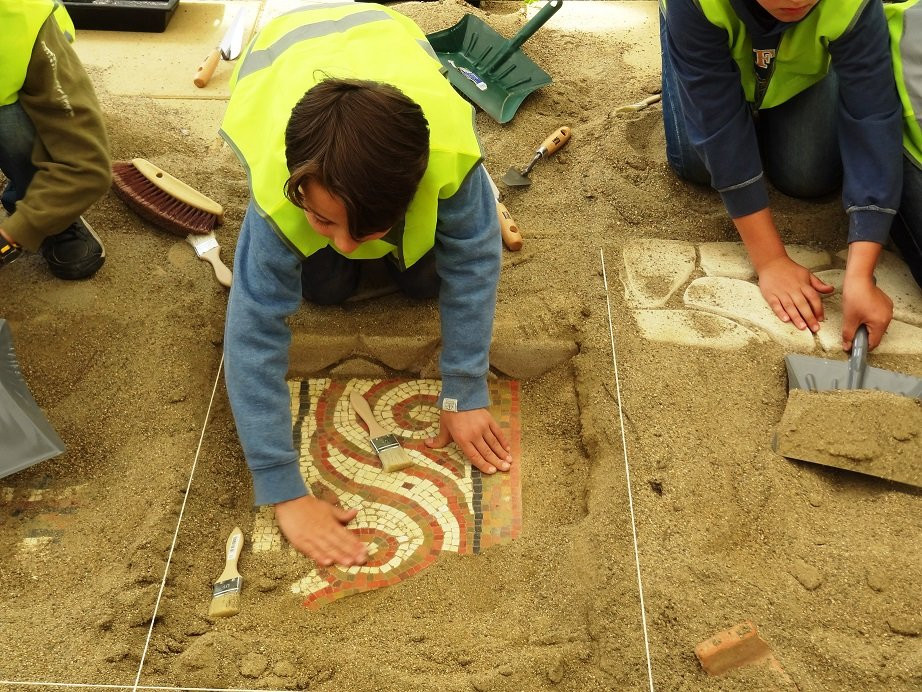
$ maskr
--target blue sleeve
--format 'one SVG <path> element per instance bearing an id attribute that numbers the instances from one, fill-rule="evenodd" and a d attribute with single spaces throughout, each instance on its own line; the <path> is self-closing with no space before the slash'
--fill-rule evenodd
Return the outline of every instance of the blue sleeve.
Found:
<path id="1" fill-rule="evenodd" d="M 899 202 L 902 184 L 902 109 L 894 80 L 888 28 L 881 3 L 872 0 L 849 32 L 829 46 L 832 62 L 839 79 L 838 135 L 844 171 L 843 186 L 843 200 L 849 219 L 848 242 L 861 240 L 885 243 Z"/>
<path id="2" fill-rule="evenodd" d="M 234 271 L 227 312 L 224 348 L 226 386 L 240 441 L 253 478 L 255 504 L 260 505 L 280 502 L 305 495 L 307 490 L 299 469 L 299 457 L 293 445 L 291 402 L 286 379 L 291 332 L 285 319 L 299 308 L 301 300 L 300 261 L 258 214 L 251 203 L 244 219 L 235 252 Z"/>
<path id="3" fill-rule="evenodd" d="M 730 216 L 736 219 L 768 207 L 768 197 L 756 135 L 749 104 L 745 99 L 738 68 L 730 53 L 726 31 L 710 23 L 694 0 L 669 0 L 668 11 L 665 15 L 667 52 L 678 77 L 680 103 L 684 112 L 689 139 L 710 172 L 713 186 L 720 194 Z"/>
<path id="4" fill-rule="evenodd" d="M 502 249 L 496 203 L 485 169 L 478 164 L 455 195 L 439 202 L 435 252 L 438 273 L 441 279 L 440 308 L 442 347 L 440 362 L 442 389 L 438 404 L 441 409 L 446 407 L 445 399 L 454 400 L 459 411 L 486 407 L 490 404 L 486 381 Z M 447 405 L 450 410 L 453 406 L 450 400 Z"/>

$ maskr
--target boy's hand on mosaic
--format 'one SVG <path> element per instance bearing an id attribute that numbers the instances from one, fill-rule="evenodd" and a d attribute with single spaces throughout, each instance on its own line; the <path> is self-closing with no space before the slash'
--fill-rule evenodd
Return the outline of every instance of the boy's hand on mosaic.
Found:
<path id="1" fill-rule="evenodd" d="M 485 407 L 461 412 L 441 411 L 439 431 L 436 436 L 425 441 L 427 447 L 436 449 L 441 448 L 454 441 L 475 467 L 484 473 L 491 474 L 498 470 L 507 471 L 511 468 L 512 457 L 510 453 L 511 448 L 502 431 L 490 412 Z"/>
<path id="2" fill-rule="evenodd" d="M 843 323 L 842 330 L 843 350 L 850 352 L 856 329 L 863 323 L 868 327 L 868 350 L 872 350 L 878 346 L 892 318 L 893 312 L 893 303 L 889 296 L 874 283 L 873 277 L 851 277 L 847 275 L 843 285 Z"/>
<path id="3" fill-rule="evenodd" d="M 770 261 L 759 268 L 758 274 L 760 291 L 768 304 L 782 322 L 792 322 L 799 329 L 809 328 L 814 333 L 820 329 L 819 322 L 825 319 L 821 295 L 834 292 L 834 287 L 822 281 L 804 267 L 790 259 L 786 254 Z"/>
<path id="4" fill-rule="evenodd" d="M 358 509 L 345 510 L 312 496 L 308 495 L 275 504 L 275 517 L 280 530 L 292 546 L 322 566 L 337 564 L 345 566 L 361 565 L 367 561 L 367 546 L 344 527 L 357 515 Z"/>

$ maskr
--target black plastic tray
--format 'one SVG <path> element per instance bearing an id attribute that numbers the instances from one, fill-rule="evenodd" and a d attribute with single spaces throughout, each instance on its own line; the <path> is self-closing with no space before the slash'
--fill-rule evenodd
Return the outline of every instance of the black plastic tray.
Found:
<path id="1" fill-rule="evenodd" d="M 64 0 L 64 4 L 74 23 L 76 29 L 145 32 L 164 32 L 178 5 L 180 0 Z"/>

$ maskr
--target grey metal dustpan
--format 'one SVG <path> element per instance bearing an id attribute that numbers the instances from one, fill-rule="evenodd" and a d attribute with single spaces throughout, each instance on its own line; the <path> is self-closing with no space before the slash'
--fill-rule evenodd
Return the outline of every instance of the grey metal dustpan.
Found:
<path id="1" fill-rule="evenodd" d="M 22 377 L 13 347 L 12 334 L 7 321 L 0 318 L 0 479 L 36 463 L 49 459 L 64 452 L 66 447 L 45 417 L 35 401 Z"/>
<path id="2" fill-rule="evenodd" d="M 868 366 L 867 359 L 868 333 L 865 326 L 861 325 L 856 332 L 852 350 L 848 361 L 837 361 L 795 354 L 790 354 L 785 357 L 788 379 L 788 389 L 807 389 L 813 391 L 822 391 L 842 389 L 866 389 L 886 391 L 911 397 L 922 398 L 922 379 L 905 374 Z"/>
<path id="3" fill-rule="evenodd" d="M 856 332 L 849 361 L 837 361 L 794 354 L 785 356 L 790 397 L 782 419 L 772 439 L 772 449 L 786 457 L 884 478 L 922 487 L 922 404 L 922 378 L 867 366 L 868 333 L 862 324 Z M 899 396 L 881 401 L 873 401 L 868 397 L 848 401 L 848 408 L 832 412 L 829 407 L 842 402 L 829 393 L 835 390 L 854 390 L 859 389 L 888 393 L 876 397 Z M 812 434 L 804 435 L 802 429 L 821 417 L 830 417 L 826 430 L 832 443 L 819 441 Z M 904 421 L 894 415 L 899 411 L 908 416 Z M 809 396 L 810 391 L 821 396 Z"/>

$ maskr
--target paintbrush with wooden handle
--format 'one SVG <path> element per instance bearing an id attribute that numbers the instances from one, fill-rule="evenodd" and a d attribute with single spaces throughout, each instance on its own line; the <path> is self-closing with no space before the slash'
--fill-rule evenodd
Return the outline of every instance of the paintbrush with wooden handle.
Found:
<path id="1" fill-rule="evenodd" d="M 355 390 L 350 393 L 350 401 L 353 409 L 364 422 L 368 428 L 369 437 L 372 447 L 382 463 L 382 467 L 385 472 L 397 471 L 412 465 L 412 461 L 401 446 L 396 436 L 386 431 L 375 418 L 365 398 Z"/>

